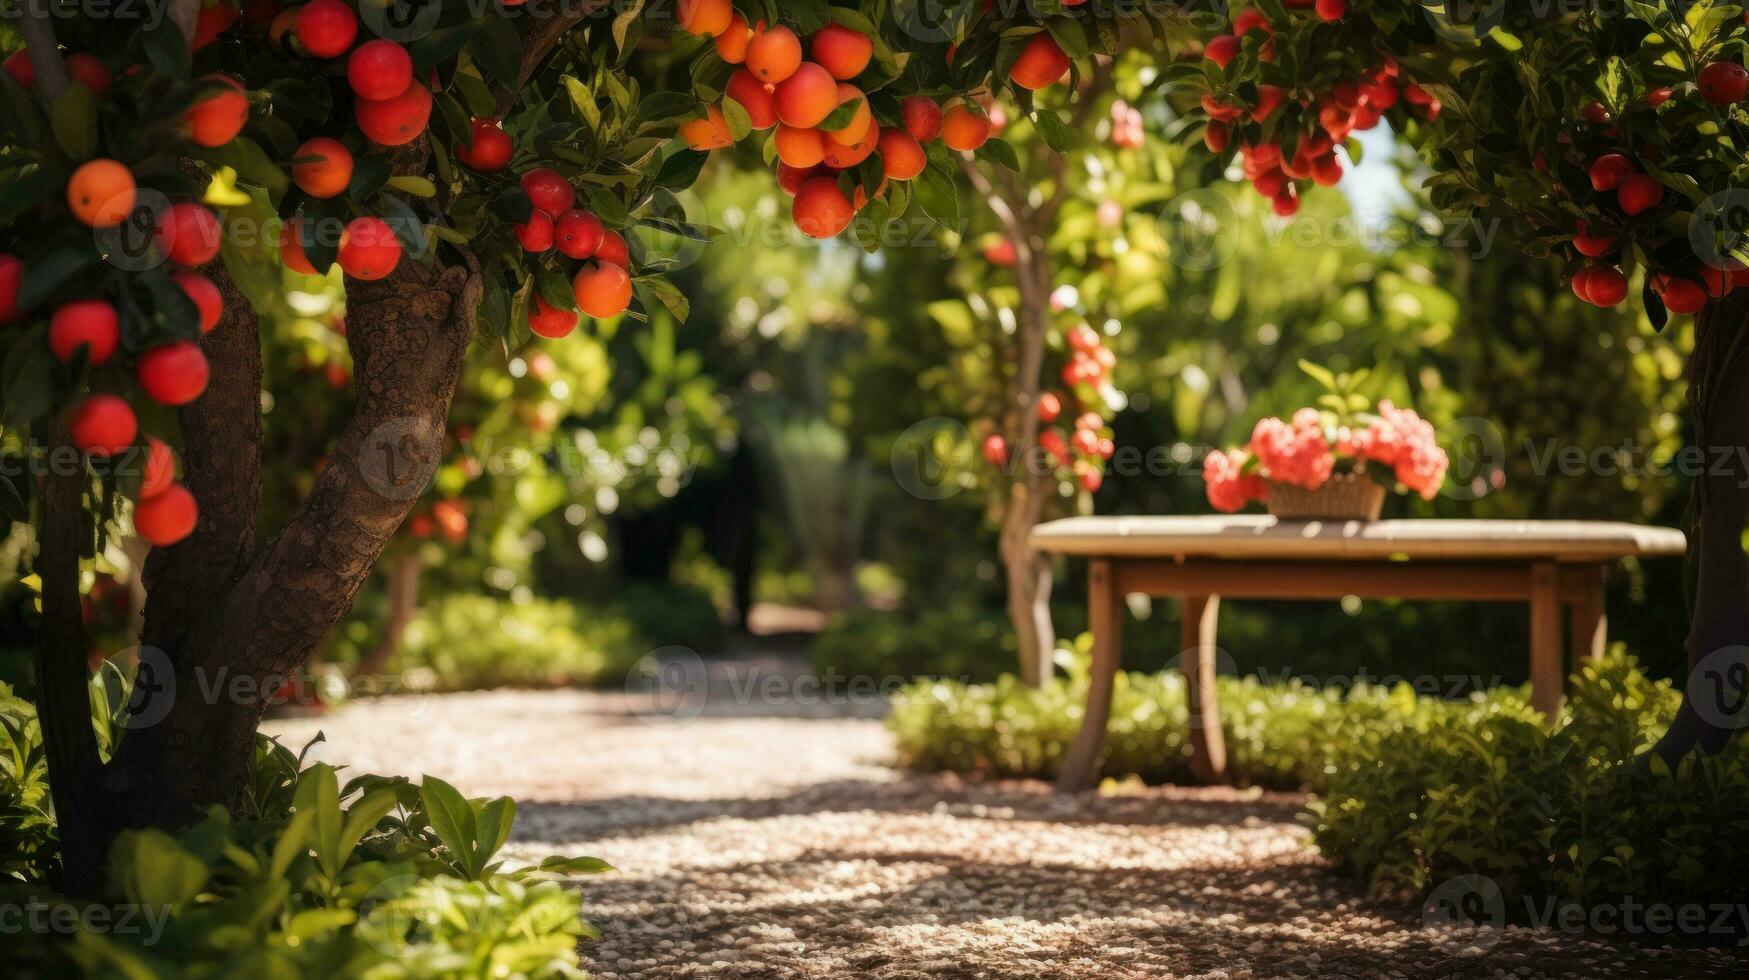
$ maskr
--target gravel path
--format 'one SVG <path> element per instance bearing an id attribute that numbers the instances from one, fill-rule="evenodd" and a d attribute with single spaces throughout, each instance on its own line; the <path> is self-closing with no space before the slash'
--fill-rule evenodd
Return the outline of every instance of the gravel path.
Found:
<path id="1" fill-rule="evenodd" d="M 890 740 L 867 706 L 766 704 L 720 697 L 697 719 L 649 713 L 647 701 L 616 693 L 498 692 L 360 702 L 325 718 L 274 721 L 268 729 L 298 746 L 321 729 L 329 739 L 311 757 L 377 772 L 440 775 L 471 795 L 512 794 L 522 803 L 511 855 L 592 854 L 616 864 L 618 873 L 585 881 L 586 912 L 602 930 L 603 941 L 585 949 L 585 964 L 601 978 L 908 978 L 1597 977 L 1749 977 L 1749 960 L 1725 952 L 1612 943 L 1581 935 L 1515 929 L 1454 934 L 1427 929 L 1418 910 L 1374 905 L 1321 863 L 1296 820 L 1302 796 L 1169 787 L 1063 798 L 1031 783 L 969 784 L 886 769 Z"/>

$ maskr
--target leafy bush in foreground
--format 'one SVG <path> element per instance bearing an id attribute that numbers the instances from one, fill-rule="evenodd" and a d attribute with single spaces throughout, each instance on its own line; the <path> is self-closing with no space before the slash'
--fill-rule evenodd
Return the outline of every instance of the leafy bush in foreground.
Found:
<path id="1" fill-rule="evenodd" d="M 360 775 L 342 784 L 336 769 L 321 763 L 300 771 L 300 758 L 275 742 L 261 739 L 238 817 L 219 807 L 176 835 L 153 829 L 123 832 L 109 852 L 109 891 L 102 902 L 86 903 L 56 895 L 59 861 L 34 709 L 0 689 L 0 719 L 9 742 L 0 754 L 0 902 L 19 909 L 42 909 L 49 924 L 74 913 L 82 927 L 27 928 L 7 941 L 7 967 L 21 975 L 160 977 L 426 977 L 579 976 L 578 942 L 595 932 L 582 918 L 580 897 L 556 879 L 610 869 L 596 858 L 550 858 L 537 867 L 507 871 L 495 857 L 509 835 L 517 807 L 511 799 L 469 800 L 441 780 Z M 122 702 L 100 674 L 94 681 L 93 712 L 110 718 Z"/>

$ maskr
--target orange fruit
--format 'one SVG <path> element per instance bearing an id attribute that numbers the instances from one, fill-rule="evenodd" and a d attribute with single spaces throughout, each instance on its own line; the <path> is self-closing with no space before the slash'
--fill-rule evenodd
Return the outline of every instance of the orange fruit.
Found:
<path id="1" fill-rule="evenodd" d="M 788 28 L 780 25 L 756 32 L 749 45 L 745 60 L 746 67 L 759 79 L 769 84 L 779 84 L 789 79 L 798 69 L 802 63 L 802 50 L 799 38 Z"/>
<path id="2" fill-rule="evenodd" d="M 350 183 L 354 167 L 353 155 L 337 140 L 325 137 L 317 137 L 304 142 L 295 153 L 292 174 L 294 182 L 311 197 L 328 198 L 344 192 Z"/>
<path id="3" fill-rule="evenodd" d="M 678 0 L 677 9 L 679 26 L 688 33 L 718 37 L 728 29 L 734 15 L 730 0 Z"/>
<path id="4" fill-rule="evenodd" d="M 881 155 L 885 176 L 890 179 L 904 181 L 913 179 L 921 174 L 927 166 L 927 155 L 916 139 L 909 133 L 901 129 L 891 128 L 882 131 L 878 141 L 878 148 Z"/>
<path id="5" fill-rule="evenodd" d="M 228 75 L 208 75 L 203 82 L 219 83 L 222 87 L 191 106 L 184 115 L 183 126 L 192 142 L 205 147 L 217 147 L 229 142 L 241 131 L 248 118 L 249 104 L 241 83 Z"/>
<path id="6" fill-rule="evenodd" d="M 384 146 L 399 146 L 410 142 L 425 131 L 433 106 L 432 94 L 424 87 L 415 81 L 401 95 L 385 100 L 359 99 L 355 101 L 354 115 L 359 128 L 371 141 Z"/>
<path id="7" fill-rule="evenodd" d="M 850 200 L 843 193 L 835 176 L 816 176 L 803 183 L 795 195 L 792 216 L 797 228 L 810 237 L 820 239 L 835 237 L 848 227 L 855 213 Z"/>
<path id="8" fill-rule="evenodd" d="M 138 430 L 136 417 L 130 406 L 121 398 L 108 394 L 94 394 L 73 409 L 67 420 L 69 434 L 75 446 L 83 452 L 95 456 L 111 456 L 123 451 L 134 442 Z"/>
<path id="9" fill-rule="evenodd" d="M 1015 83 L 1030 90 L 1041 89 L 1062 79 L 1069 69 L 1072 62 L 1048 32 L 1040 32 L 1033 37 L 1012 68 L 1010 76 Z"/>
<path id="10" fill-rule="evenodd" d="M 599 262 L 610 263 L 629 270 L 630 255 L 627 244 L 622 236 L 610 229 L 604 231 L 602 243 L 596 250 L 593 257 Z"/>
<path id="11" fill-rule="evenodd" d="M 133 523 L 138 534 L 155 547 L 167 547 L 182 540 L 192 533 L 198 522 L 198 505 L 190 492 L 180 484 L 172 484 L 161 492 L 136 504 L 133 516 Z"/>
<path id="12" fill-rule="evenodd" d="M 402 255 L 402 245 L 389 224 L 378 217 L 364 216 L 348 222 L 337 253 L 337 261 L 346 275 L 360 280 L 371 281 L 382 279 L 395 269 Z"/>
<path id="13" fill-rule="evenodd" d="M 136 198 L 136 185 L 131 171 L 121 163 L 107 158 L 88 161 L 76 169 L 69 180 L 66 193 L 69 209 L 80 222 L 95 228 L 113 227 L 121 223 L 134 209 Z"/>
<path id="14" fill-rule="evenodd" d="M 780 187 L 787 195 L 793 197 L 805 182 L 818 174 L 817 168 L 796 168 L 780 161 L 777 167 L 777 180 Z"/>
<path id="15" fill-rule="evenodd" d="M 943 114 L 939 105 L 929 98 L 922 96 L 909 96 L 902 100 L 901 107 L 907 132 L 921 143 L 927 143 L 941 136 L 943 121 Z"/>
<path id="16" fill-rule="evenodd" d="M 282 264 L 295 271 L 305 275 L 316 275 L 317 271 L 307 256 L 299 237 L 299 229 L 302 219 L 294 218 L 283 223 L 279 237 L 279 254 Z"/>
<path id="17" fill-rule="evenodd" d="M 708 151 L 732 146 L 733 140 L 721 109 L 713 104 L 707 108 L 705 117 L 688 120 L 679 127 L 679 135 L 692 150 Z"/>
<path id="18" fill-rule="evenodd" d="M 957 151 L 973 151 L 985 144 L 990 137 L 991 123 L 988 117 L 962 103 L 949 108 L 944 115 L 942 122 L 942 135 L 947 147 Z"/>
<path id="19" fill-rule="evenodd" d="M 829 166 L 838 170 L 845 170 L 858 165 L 871 156 L 875 152 L 881 132 L 880 126 L 871 125 L 863 140 L 851 147 L 829 139 L 822 142 L 825 149 L 824 162 Z"/>
<path id="20" fill-rule="evenodd" d="M 811 128 L 817 126 L 829 116 L 839 104 L 837 83 L 825 69 L 814 63 L 804 63 L 786 80 L 777 87 L 776 106 L 780 122 L 795 128 Z"/>
<path id="21" fill-rule="evenodd" d="M 624 313 L 629 306 L 633 291 L 631 279 L 626 270 L 615 264 L 602 262 L 591 262 L 584 265 L 573 280 L 573 285 L 578 307 L 584 313 L 596 319 L 610 318 Z"/>
<path id="22" fill-rule="evenodd" d="M 172 277 L 195 304 L 198 313 L 200 329 L 203 334 L 215 330 L 223 311 L 223 299 L 216 285 L 209 279 L 196 273 L 184 271 L 173 272 Z"/>
<path id="23" fill-rule="evenodd" d="M 176 464 L 175 455 L 168 445 L 155 437 L 148 436 L 146 440 L 147 445 L 137 499 L 144 500 L 160 495 L 174 485 Z"/>
<path id="24" fill-rule="evenodd" d="M 831 23 L 812 36 L 810 49 L 814 60 L 823 66 L 838 80 L 854 79 L 866 69 L 873 55 L 873 42 L 868 36 L 837 23 Z"/>
<path id="25" fill-rule="evenodd" d="M 199 345 L 191 341 L 181 340 L 153 347 L 140 356 L 135 370 L 142 389 L 152 400 L 164 405 L 179 406 L 192 402 L 205 391 L 209 378 L 209 365 Z"/>
<path id="26" fill-rule="evenodd" d="M 115 306 L 103 300 L 88 299 L 69 302 L 57 309 L 51 316 L 47 338 L 50 349 L 59 361 L 67 364 L 81 348 L 86 352 L 86 362 L 93 367 L 105 363 L 113 356 L 120 339 L 119 318 Z"/>
<path id="27" fill-rule="evenodd" d="M 577 326 L 580 318 L 577 311 L 558 309 L 547 304 L 539 294 L 533 296 L 533 301 L 528 310 L 528 319 L 531 332 L 538 336 L 548 339 L 560 339 L 570 334 Z"/>
<path id="28" fill-rule="evenodd" d="M 750 26 L 739 14 L 734 14 L 726 29 L 716 37 L 714 44 L 719 55 L 726 63 L 739 65 L 745 61 L 754 33 Z"/>
<path id="29" fill-rule="evenodd" d="M 774 143 L 778 157 L 783 163 L 796 168 L 810 168 L 818 165 L 824 160 L 827 142 L 818 131 L 811 129 L 799 129 L 780 124 L 775 132 Z"/>
<path id="30" fill-rule="evenodd" d="M 837 88 L 837 104 L 833 111 L 855 100 L 860 100 L 860 104 L 850 121 L 838 130 L 827 131 L 826 135 L 831 139 L 845 145 L 854 145 L 860 143 L 867 135 L 869 127 L 874 123 L 868 100 L 861 90 L 850 84 L 839 84 Z"/>
<path id="31" fill-rule="evenodd" d="M 754 130 L 766 130 L 777 124 L 778 120 L 774 93 L 771 88 L 748 71 L 743 68 L 737 70 L 731 77 L 726 87 L 726 95 L 740 104 L 747 112 Z"/>

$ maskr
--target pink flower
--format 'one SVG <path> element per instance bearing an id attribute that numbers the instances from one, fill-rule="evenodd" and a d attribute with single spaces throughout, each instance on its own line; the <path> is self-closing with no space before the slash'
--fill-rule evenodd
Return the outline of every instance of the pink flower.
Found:
<path id="1" fill-rule="evenodd" d="M 1449 466 L 1449 456 L 1438 446 L 1433 426 L 1411 409 L 1398 409 L 1389 401 L 1381 401 L 1378 411 L 1379 417 L 1368 429 L 1353 436 L 1355 455 L 1392 467 L 1398 480 L 1414 492 L 1429 500 L 1436 496 Z"/>
<path id="2" fill-rule="evenodd" d="M 1249 457 L 1242 449 L 1210 453 L 1204 461 L 1204 476 L 1209 501 L 1215 509 L 1228 513 L 1236 513 L 1252 501 L 1266 499 L 1268 489 L 1266 482 L 1256 474 L 1245 474 L 1244 469 Z"/>
<path id="3" fill-rule="evenodd" d="M 1335 457 L 1323 432 L 1321 415 L 1314 409 L 1303 409 L 1295 415 L 1292 427 L 1274 417 L 1259 420 L 1248 447 L 1258 459 L 1268 480 L 1316 490 L 1327 482 L 1334 470 Z"/>

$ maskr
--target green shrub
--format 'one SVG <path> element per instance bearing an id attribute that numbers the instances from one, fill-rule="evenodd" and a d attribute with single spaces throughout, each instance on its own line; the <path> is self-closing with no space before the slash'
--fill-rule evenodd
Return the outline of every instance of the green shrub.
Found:
<path id="1" fill-rule="evenodd" d="M 1384 892 L 1420 892 L 1457 876 L 1475 874 L 1493 879 L 1507 897 L 1573 902 L 1586 907 L 1632 895 L 1637 901 L 1676 904 L 1745 901 L 1749 892 L 1740 870 L 1749 865 L 1749 743 L 1738 737 L 1714 757 L 1687 757 L 1674 771 L 1646 751 L 1674 716 L 1680 697 L 1667 683 L 1649 680 L 1630 659 L 1612 658 L 1586 666 L 1574 680 L 1561 724 L 1551 731 L 1524 705 L 1477 706 L 1432 720 L 1427 726 L 1372 733 L 1339 747 L 1313 809 L 1316 841 L 1325 854 Z"/>
<path id="2" fill-rule="evenodd" d="M 427 603 L 406 628 L 398 654 L 387 669 L 394 674 L 428 670 L 437 689 L 458 690 L 500 687 L 551 687 L 616 682 L 649 648 L 625 619 L 614 616 L 596 616 L 569 603 L 539 600 L 517 603 L 479 595 L 457 594 Z"/>
<path id="3" fill-rule="evenodd" d="M 0 808 L 0 903 L 77 913 L 83 925 L 66 936 L 61 928 L 25 930 L 8 941 L 7 964 L 21 975 L 188 977 L 412 976 L 417 977 L 578 976 L 578 941 L 596 934 L 581 916 L 581 898 L 558 883 L 559 878 L 610 870 L 596 858 L 550 858 L 537 867 L 509 870 L 495 857 L 510 833 L 517 806 L 508 798 L 470 800 L 434 776 L 416 785 L 403 778 L 360 775 L 342 784 L 337 769 L 321 764 L 300 770 L 301 759 L 273 741 L 261 739 L 237 815 L 215 806 L 202 820 L 176 834 L 154 829 L 123 832 L 108 853 L 108 891 L 101 903 L 78 902 L 55 895 L 58 859 L 40 765 L 0 769 L 0 801 L 35 800 L 30 806 Z M 42 755 L 33 709 L 13 699 L 0 704 L 6 731 L 27 759 Z M 106 721 L 125 703 L 126 688 L 111 688 L 102 674 L 94 679 L 94 713 Z"/>
<path id="4" fill-rule="evenodd" d="M 901 763 L 912 768 L 976 773 L 999 777 L 1053 778 L 1080 725 L 1087 691 L 1087 637 L 1080 638 L 1075 656 L 1061 657 L 1070 670 L 1041 689 L 1028 688 L 1008 675 L 991 684 L 967 684 L 949 680 L 921 681 L 902 690 L 887 722 L 895 734 Z M 1380 731 L 1424 728 L 1440 717 L 1465 710 L 1467 704 L 1417 698 L 1409 687 L 1359 686 L 1345 694 L 1299 683 L 1265 684 L 1254 679 L 1223 677 L 1216 683 L 1231 771 L 1236 782 L 1279 788 L 1303 788 L 1317 785 L 1330 762 L 1345 745 Z M 1192 779 L 1185 684 L 1180 673 L 1123 672 L 1117 677 L 1105 745 L 1105 773 L 1135 776 L 1151 782 L 1184 782 Z M 1480 698 L 1480 703 L 1524 706 L 1524 691 L 1499 689 Z"/>
<path id="5" fill-rule="evenodd" d="M 862 609 L 838 614 L 814 641 L 810 653 L 816 673 L 874 677 L 943 677 L 969 681 L 990 680 L 1014 669 L 1017 658 L 1015 642 L 1008 622 L 1001 612 L 960 603 L 908 613 Z"/>

